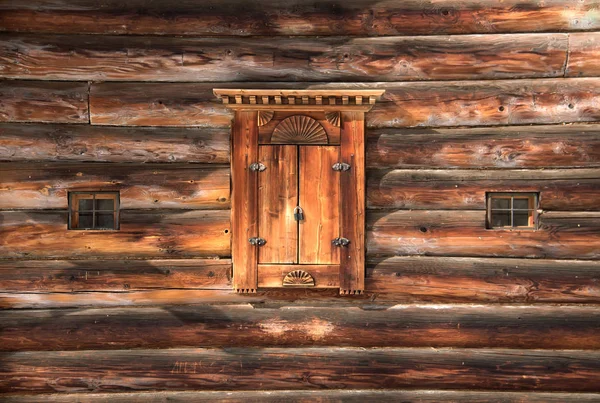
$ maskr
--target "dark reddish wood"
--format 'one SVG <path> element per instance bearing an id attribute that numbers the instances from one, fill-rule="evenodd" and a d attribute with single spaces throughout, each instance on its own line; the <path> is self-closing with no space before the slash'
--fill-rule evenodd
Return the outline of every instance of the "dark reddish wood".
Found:
<path id="1" fill-rule="evenodd" d="M 541 215 L 539 230 L 522 230 L 518 231 L 502 230 L 487 230 L 485 224 L 485 213 L 481 211 L 457 211 L 445 210 L 423 211 L 398 211 L 369 212 L 367 222 L 367 253 L 372 256 L 413 255 L 501 257 L 553 258 L 560 259 L 600 259 L 600 217 L 600 213 L 546 212 Z"/>
<path id="2" fill-rule="evenodd" d="M 298 203 L 298 151 L 296 146 L 290 145 L 286 146 L 260 146 L 258 151 L 259 155 L 258 161 L 264 164 L 266 168 L 263 172 L 255 173 L 258 177 L 258 235 L 266 240 L 266 244 L 258 248 L 258 263 L 298 263 L 298 224 L 294 219 L 294 210 Z"/>
<path id="3" fill-rule="evenodd" d="M 590 124 L 574 125 L 500 127 L 457 129 L 377 129 L 368 131 L 367 152 L 367 167 L 374 168 L 544 168 L 579 167 L 600 167 L 600 125 Z"/>
<path id="4" fill-rule="evenodd" d="M 374 349 L 350 348 L 330 348 L 204 349 L 196 349 L 86 351 L 60 352 L 9 352 L 0 354 L 4 372 L 0 382 L 0 392 L 20 392 L 25 388 L 31 393 L 96 391 L 161 390 L 255 390 L 257 385 L 266 390 L 357 388 L 409 388 L 418 385 L 422 388 L 595 392 L 600 378 L 600 352 L 592 350 L 543 351 L 530 351 L 503 349 L 408 349 L 396 348 Z"/>
<path id="5" fill-rule="evenodd" d="M 88 102 L 88 83 L 66 82 L 11 81 L 2 81 L 0 88 L 0 122 L 39 122 L 62 123 L 89 123 Z"/>
<path id="6" fill-rule="evenodd" d="M 365 288 L 364 276 L 365 266 L 365 222 L 366 218 L 365 203 L 366 182 L 365 167 L 365 123 L 364 112 L 343 112 L 341 116 L 342 129 L 340 151 L 340 162 L 346 163 L 351 166 L 350 170 L 339 172 L 340 178 L 340 197 L 342 213 L 340 223 L 340 236 L 349 239 L 351 243 L 340 251 L 340 294 L 354 294 L 361 293 Z"/>
<path id="7" fill-rule="evenodd" d="M 492 170 L 484 171 L 462 170 L 371 170 L 368 174 L 367 201 L 369 208 L 387 208 L 443 210 L 486 209 L 486 192 L 540 192 L 539 208 L 545 210 L 582 211 L 598 211 L 600 207 L 597 200 L 600 195 L 600 169 L 533 170 Z"/>
<path id="8" fill-rule="evenodd" d="M 230 205 L 230 170 L 228 166 L 187 165 L 177 164 L 170 165 L 160 164 L 142 164 L 54 163 L 35 164 L 27 163 L 0 163 L 0 175 L 5 188 L 0 194 L 0 209 L 66 209 L 68 205 L 68 192 L 77 191 L 120 191 L 120 209 L 153 208 L 218 209 L 228 209 Z"/>
<path id="9" fill-rule="evenodd" d="M 600 32 L 587 32 L 585 33 L 569 35 L 569 51 L 568 64 L 566 67 L 566 75 L 571 77 L 592 76 L 600 76 L 600 67 L 598 63 L 600 56 Z"/>
<path id="10" fill-rule="evenodd" d="M 307 116 L 317 120 L 319 124 L 321 124 L 327 135 L 327 143 L 323 144 L 334 145 L 339 145 L 340 141 L 340 132 L 339 121 L 335 124 L 329 122 L 324 112 L 314 111 L 291 111 L 293 112 L 285 111 L 274 111 L 273 116 L 269 122 L 259 127 L 259 144 L 271 144 L 271 139 L 274 129 L 285 119 L 295 115 Z"/>
<path id="11" fill-rule="evenodd" d="M 149 3 L 143 0 L 131 0 L 125 3 L 114 0 L 93 1 L 89 0 L 56 0 L 51 2 L 37 0 L 25 2 L 4 2 L 0 16 L 0 31 L 101 34 L 243 36 L 258 35 L 274 36 L 279 35 L 415 35 L 513 32 L 574 31 L 599 29 L 600 25 L 595 17 L 596 3 L 592 0 L 557 0 L 542 2 L 534 0 L 511 0 L 500 2 L 489 0 L 471 0 L 449 3 L 414 0 L 388 4 L 373 0 L 353 0 L 340 3 L 322 3 L 300 0 L 282 3 L 275 0 L 241 4 L 238 0 L 205 1 L 191 0 L 174 3 L 165 0 Z"/>
<path id="12" fill-rule="evenodd" d="M 296 271 L 304 271 L 310 274 L 314 280 L 314 284 L 311 288 L 339 288 L 339 265 L 314 264 L 314 265 L 307 264 L 297 265 L 276 264 L 258 265 L 258 286 L 261 288 L 281 288 L 285 277 L 291 272 Z"/>
<path id="13" fill-rule="evenodd" d="M 340 249 L 332 244 L 333 239 L 340 236 L 340 225 L 342 213 L 340 201 L 340 186 L 341 180 L 340 173 L 332 169 L 333 164 L 340 162 L 340 147 L 334 146 L 299 146 L 299 206 L 304 210 L 304 220 L 299 221 L 299 264 L 340 264 Z"/>
<path id="14" fill-rule="evenodd" d="M 129 127 L 116 127 L 83 125 L 39 124 L 0 124 L 0 160 L 21 161 L 44 161 L 105 162 L 122 163 L 126 162 L 149 163 L 153 162 L 168 163 L 184 162 L 225 164 L 229 163 L 229 142 L 230 130 L 225 128 L 221 129 Z"/>
<path id="15" fill-rule="evenodd" d="M 322 38 L 272 38 L 266 42 L 263 38 L 209 38 L 195 39 L 183 38 L 96 36 L 83 35 L 71 36 L 41 36 L 3 35 L 0 39 L 0 59 L 5 67 L 0 71 L 0 77 L 15 79 L 143 81 L 388 81 L 547 77 L 564 77 L 567 49 L 567 34 L 518 34 L 518 35 L 454 36 L 367 38 L 358 41 L 350 37 Z"/>
<path id="16" fill-rule="evenodd" d="M 68 258 L 93 257 L 116 258 L 143 257 L 163 257 L 167 256 L 188 257 L 230 256 L 230 212 L 225 210 L 179 211 L 175 210 L 167 211 L 125 210 L 120 212 L 120 231 L 93 231 L 67 230 L 67 213 L 50 211 L 14 212 L 0 212 L 0 255 L 6 258 L 24 258 L 28 259 L 45 258 Z"/>
<path id="17" fill-rule="evenodd" d="M 258 134 L 257 111 L 236 111 L 232 136 L 232 203 L 231 220 L 233 233 L 232 240 L 232 258 L 234 267 L 233 278 L 233 287 L 237 292 L 250 293 L 256 292 L 257 286 L 257 280 L 258 246 L 249 244 L 249 239 L 259 235 L 257 202 L 258 196 L 259 171 L 250 171 L 249 166 L 253 163 L 258 162 Z"/>

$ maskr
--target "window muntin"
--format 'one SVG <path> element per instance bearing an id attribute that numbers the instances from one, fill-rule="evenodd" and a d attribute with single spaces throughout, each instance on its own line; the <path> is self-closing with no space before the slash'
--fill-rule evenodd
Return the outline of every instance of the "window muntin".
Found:
<path id="1" fill-rule="evenodd" d="M 115 230 L 119 229 L 119 192 L 69 192 L 69 223 L 68 228 L 72 230 Z"/>
<path id="2" fill-rule="evenodd" d="M 487 193 L 487 229 L 537 229 L 537 215 L 538 193 Z"/>

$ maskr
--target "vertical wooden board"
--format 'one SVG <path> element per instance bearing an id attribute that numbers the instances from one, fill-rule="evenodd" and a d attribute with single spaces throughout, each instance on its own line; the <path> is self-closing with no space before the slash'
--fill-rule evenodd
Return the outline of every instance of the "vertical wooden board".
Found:
<path id="1" fill-rule="evenodd" d="M 342 127 L 340 157 L 341 162 L 352 165 L 349 171 L 340 172 L 340 197 L 342 201 L 343 215 L 342 213 L 340 236 L 350 240 L 350 244 L 346 247 L 342 247 L 340 263 L 340 294 L 353 294 L 364 290 L 365 252 L 365 152 L 364 125 L 364 112 L 342 112 Z"/>
<path id="2" fill-rule="evenodd" d="M 332 245 L 332 240 L 339 236 L 339 221 L 340 199 L 339 195 L 340 173 L 333 170 L 332 165 L 339 161 L 339 147 L 331 146 L 301 146 L 299 156 L 300 205 L 304 212 L 304 218 L 299 225 L 299 264 L 338 264 L 340 260 L 338 247 Z"/>
<path id="3" fill-rule="evenodd" d="M 259 146 L 259 161 L 266 166 L 266 170 L 258 173 L 258 208 L 259 236 L 266 240 L 266 244 L 259 248 L 259 263 L 298 263 L 298 225 L 294 218 L 294 209 L 298 204 L 298 163 L 297 145 L 279 145 L 277 146 Z"/>
<path id="4" fill-rule="evenodd" d="M 234 276 L 234 289 L 238 292 L 256 292 L 257 284 L 257 260 L 258 254 L 257 247 L 250 245 L 249 238 L 257 236 L 258 229 L 257 220 L 257 208 L 256 204 L 258 183 L 258 172 L 250 171 L 248 166 L 258 160 L 258 135 L 257 112 L 237 111 L 235 117 L 232 139 L 232 253 Z"/>

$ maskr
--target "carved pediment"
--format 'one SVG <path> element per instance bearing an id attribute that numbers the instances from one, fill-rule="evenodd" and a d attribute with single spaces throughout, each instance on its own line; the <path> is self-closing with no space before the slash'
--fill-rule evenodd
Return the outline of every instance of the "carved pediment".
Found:
<path id="1" fill-rule="evenodd" d="M 308 116 L 300 115 L 295 115 L 287 118 L 280 122 L 273 132 L 271 139 L 271 143 L 284 144 L 328 144 L 328 138 L 325 130 L 321 124 L 316 120 Z"/>

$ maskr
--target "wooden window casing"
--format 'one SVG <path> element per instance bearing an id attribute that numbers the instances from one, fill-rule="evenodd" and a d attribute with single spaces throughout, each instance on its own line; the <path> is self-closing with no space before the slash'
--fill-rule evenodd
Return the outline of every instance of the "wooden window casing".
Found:
<path id="1" fill-rule="evenodd" d="M 69 200 L 69 215 L 68 230 L 119 230 L 119 217 L 120 201 L 119 192 L 69 192 L 68 196 Z"/>
<path id="2" fill-rule="evenodd" d="M 526 193 L 512 192 L 498 193 L 490 192 L 486 194 L 487 215 L 486 213 L 486 229 L 535 230 L 538 228 L 538 215 L 537 210 L 539 197 L 539 193 Z M 526 225 L 522 224 L 526 221 Z"/>

